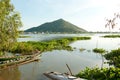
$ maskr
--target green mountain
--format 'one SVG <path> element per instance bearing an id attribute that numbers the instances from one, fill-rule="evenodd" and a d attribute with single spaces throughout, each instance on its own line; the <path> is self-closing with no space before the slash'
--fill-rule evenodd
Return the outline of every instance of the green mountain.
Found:
<path id="1" fill-rule="evenodd" d="M 87 32 L 87 31 L 72 24 L 62 19 L 58 19 L 58 20 L 52 22 L 46 23 L 43 24 L 37 27 L 35 27 L 25 30 L 25 32 L 43 32 L 56 33 L 60 32 L 61 33 L 74 33 Z"/>

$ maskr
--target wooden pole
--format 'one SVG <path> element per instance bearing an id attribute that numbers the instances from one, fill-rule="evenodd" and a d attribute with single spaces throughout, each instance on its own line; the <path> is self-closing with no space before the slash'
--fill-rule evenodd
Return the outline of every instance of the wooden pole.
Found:
<path id="1" fill-rule="evenodd" d="M 69 66 L 68 65 L 67 63 L 66 65 L 70 73 L 70 75 L 73 75 L 71 70 Z"/>

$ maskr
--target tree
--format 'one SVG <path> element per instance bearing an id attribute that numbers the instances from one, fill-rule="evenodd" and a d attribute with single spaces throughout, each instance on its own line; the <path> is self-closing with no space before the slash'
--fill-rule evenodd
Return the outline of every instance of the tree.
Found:
<path id="1" fill-rule="evenodd" d="M 106 22 L 105 27 L 109 27 L 109 29 L 110 31 L 115 28 L 116 24 L 117 26 L 116 19 L 120 18 L 120 14 L 119 13 L 115 13 L 113 18 L 110 19 L 106 19 L 107 23 Z"/>
<path id="2" fill-rule="evenodd" d="M 13 46 L 16 41 L 18 34 L 18 28 L 22 26 L 22 22 L 21 22 L 19 13 L 14 10 L 14 6 L 10 3 L 10 0 L 0 0 L 0 51 L 7 51 Z"/>

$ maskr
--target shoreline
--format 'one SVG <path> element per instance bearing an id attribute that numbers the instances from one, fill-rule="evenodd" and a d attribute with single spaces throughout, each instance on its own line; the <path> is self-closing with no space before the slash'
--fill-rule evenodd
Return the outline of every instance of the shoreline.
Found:
<path id="1" fill-rule="evenodd" d="M 10 67 L 13 67 L 22 65 L 32 62 L 40 60 L 36 57 L 42 56 L 41 55 L 41 52 L 38 52 L 32 55 L 26 55 L 21 57 L 24 57 L 23 60 L 20 60 L 6 63 L 0 65 L 0 70 L 2 70 L 6 69 Z"/>

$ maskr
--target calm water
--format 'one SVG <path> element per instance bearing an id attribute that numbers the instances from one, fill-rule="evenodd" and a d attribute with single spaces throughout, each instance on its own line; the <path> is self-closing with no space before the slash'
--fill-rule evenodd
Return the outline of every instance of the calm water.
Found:
<path id="1" fill-rule="evenodd" d="M 87 40 L 77 41 L 70 44 L 74 49 L 73 51 L 59 50 L 55 50 L 42 53 L 41 57 L 39 62 L 34 62 L 17 67 L 11 68 L 1 71 L 0 72 L 0 80 L 49 80 L 43 75 L 41 75 L 45 72 L 52 71 L 57 71 L 62 73 L 67 72 L 69 72 L 66 66 L 67 63 L 71 69 L 74 75 L 75 74 L 76 74 L 81 70 L 85 69 L 85 67 L 93 67 L 97 66 L 100 67 L 101 65 L 101 56 L 92 52 L 92 49 L 97 47 L 99 48 L 103 48 L 109 51 L 112 49 L 116 49 L 116 48 L 120 47 L 120 38 L 106 38 L 98 37 L 104 34 L 91 35 L 85 34 L 79 35 L 81 34 L 71 34 L 73 35 L 67 34 L 63 34 L 65 35 L 59 34 L 42 34 L 44 35 L 38 34 L 30 34 L 31 38 L 23 38 L 17 40 L 20 41 L 41 41 L 46 40 L 57 39 L 61 37 L 79 36 L 91 36 L 92 38 L 91 40 Z M 86 50 L 82 51 L 78 50 L 81 48 L 83 48 Z M 104 67 L 107 67 L 107 65 L 104 65 Z M 27 35 L 29 35 L 28 33 Z"/>

